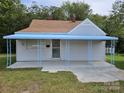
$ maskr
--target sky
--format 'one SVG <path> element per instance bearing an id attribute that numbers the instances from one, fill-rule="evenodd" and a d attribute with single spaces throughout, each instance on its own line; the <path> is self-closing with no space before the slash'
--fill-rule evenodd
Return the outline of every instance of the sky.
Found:
<path id="1" fill-rule="evenodd" d="M 45 6 L 61 6 L 64 1 L 77 2 L 81 1 L 82 3 L 83 1 L 88 4 L 89 4 L 91 9 L 92 9 L 94 14 L 97 14 L 95 13 L 102 15 L 109 15 L 111 10 L 112 10 L 112 5 L 116 0 L 21 0 L 21 4 L 22 3 L 28 6 L 31 6 L 31 3 L 34 1 L 38 2 L 37 3 L 37 4 Z"/>

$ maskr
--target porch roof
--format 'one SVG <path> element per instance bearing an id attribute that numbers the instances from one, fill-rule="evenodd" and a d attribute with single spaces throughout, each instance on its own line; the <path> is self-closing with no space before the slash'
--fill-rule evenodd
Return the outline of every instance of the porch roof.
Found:
<path id="1" fill-rule="evenodd" d="M 62 34 L 12 34 L 14 35 L 9 35 L 2 37 L 5 39 L 56 39 L 71 40 L 118 40 L 118 38 L 117 37 L 105 36 L 88 36 L 76 35 Z"/>

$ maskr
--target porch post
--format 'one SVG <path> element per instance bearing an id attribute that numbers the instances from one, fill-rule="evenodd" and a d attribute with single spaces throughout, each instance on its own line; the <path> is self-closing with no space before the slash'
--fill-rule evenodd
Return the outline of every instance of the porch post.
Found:
<path id="1" fill-rule="evenodd" d="M 42 62 L 41 55 L 41 48 L 42 47 L 41 43 L 42 45 L 41 40 L 39 40 L 39 51 L 40 63 Z"/>
<path id="2" fill-rule="evenodd" d="M 39 64 L 40 62 L 40 40 L 37 42 L 39 43 L 38 47 L 39 51 L 38 50 L 39 58 Z"/>
<path id="3" fill-rule="evenodd" d="M 65 49 L 65 57 L 67 62 L 66 63 L 67 66 L 69 63 L 69 58 L 70 60 L 69 56 L 70 58 L 69 53 L 69 42 L 70 41 L 66 40 Z"/>
<path id="4" fill-rule="evenodd" d="M 110 47 L 111 46 L 110 51 L 110 55 L 111 61 L 110 62 L 112 65 L 112 41 L 111 39 L 111 43 Z"/>
<path id="5" fill-rule="evenodd" d="M 6 55 L 7 59 L 7 63 L 6 66 L 10 65 L 8 63 L 8 51 L 9 53 L 8 48 L 8 39 L 6 40 L 7 46 L 7 57 Z"/>
<path id="6" fill-rule="evenodd" d="M 112 64 L 116 63 L 114 62 L 115 50 L 115 40 L 113 40 L 112 43 Z"/>
<path id="7" fill-rule="evenodd" d="M 88 41 L 88 62 L 90 63 L 92 59 L 92 40 Z"/>
<path id="8" fill-rule="evenodd" d="M 70 43 L 69 39 L 67 43 L 68 49 L 68 65 L 70 62 Z"/>
<path id="9" fill-rule="evenodd" d="M 39 40 L 37 40 L 37 62 L 39 62 Z"/>
<path id="10" fill-rule="evenodd" d="M 39 52 L 39 64 L 40 62 L 40 39 L 38 42 L 39 43 L 38 50 L 39 48 L 38 54 Z"/>
<path id="11" fill-rule="evenodd" d="M 65 40 L 65 52 L 64 50 L 65 57 L 64 55 L 65 59 L 65 63 L 66 65 L 67 57 L 67 52 L 68 54 L 67 49 L 67 40 Z"/>
<path id="12" fill-rule="evenodd" d="M 111 40 L 111 54 L 110 52 L 111 56 L 111 64 L 114 64 L 114 60 L 115 48 L 115 41 L 113 40 Z"/>
<path id="13" fill-rule="evenodd" d="M 11 57 L 11 40 L 9 40 L 9 44 L 10 52 L 10 62 L 9 64 L 10 66 L 12 62 Z"/>

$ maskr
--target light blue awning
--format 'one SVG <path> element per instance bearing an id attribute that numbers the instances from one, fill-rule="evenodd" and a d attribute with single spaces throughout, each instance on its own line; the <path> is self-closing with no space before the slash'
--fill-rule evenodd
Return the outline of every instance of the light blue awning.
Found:
<path id="1" fill-rule="evenodd" d="M 62 34 L 12 34 L 14 35 L 9 35 L 2 37 L 5 39 L 61 39 L 65 40 L 63 39 L 68 40 L 118 40 L 118 38 L 117 37 L 105 36 L 80 36 L 76 35 Z"/>

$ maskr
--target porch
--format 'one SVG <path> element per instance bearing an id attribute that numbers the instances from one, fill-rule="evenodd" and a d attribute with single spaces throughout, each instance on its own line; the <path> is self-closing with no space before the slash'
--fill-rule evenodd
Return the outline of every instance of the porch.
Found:
<path id="1" fill-rule="evenodd" d="M 91 63 L 85 62 L 63 62 L 59 61 L 55 62 L 56 61 L 52 62 L 51 61 L 47 62 L 43 62 L 41 63 L 35 62 L 17 62 L 7 67 L 12 69 L 19 68 L 42 68 L 41 71 L 46 71 L 51 73 L 55 73 L 59 71 L 69 71 L 73 73 L 75 75 L 76 75 L 78 80 L 82 82 L 108 82 L 120 80 L 124 80 L 124 71 L 121 70 L 117 68 L 113 65 L 106 62 L 95 62 Z"/>
<path id="2" fill-rule="evenodd" d="M 65 71 L 70 68 L 82 67 L 83 68 L 108 68 L 115 67 L 115 66 L 106 62 L 92 62 L 88 63 L 90 62 L 76 61 L 64 61 L 58 60 L 54 61 L 50 60 L 52 61 L 48 61 L 36 62 L 17 62 L 13 64 L 12 64 L 6 68 L 13 68 L 11 69 L 22 68 L 42 68 L 42 70 L 47 71 L 52 70 L 52 68 L 57 70 L 56 71 L 62 70 L 62 71 L 66 70 Z"/>

